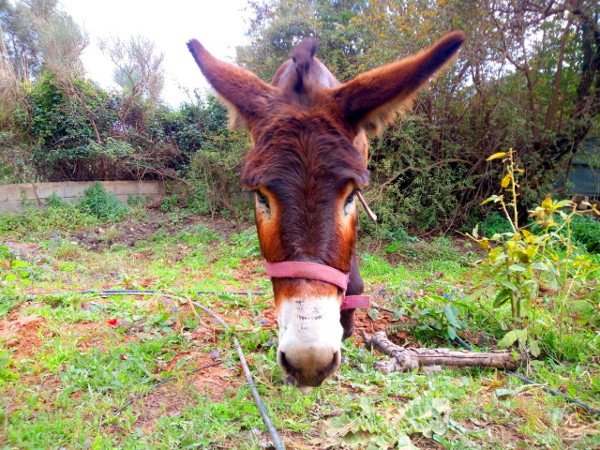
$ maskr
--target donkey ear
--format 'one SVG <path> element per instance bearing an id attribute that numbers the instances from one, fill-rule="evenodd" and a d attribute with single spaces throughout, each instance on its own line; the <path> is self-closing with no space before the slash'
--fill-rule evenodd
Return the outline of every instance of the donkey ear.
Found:
<path id="1" fill-rule="evenodd" d="M 249 71 L 229 63 L 217 59 L 205 49 L 199 41 L 193 39 L 187 43 L 189 49 L 198 65 L 206 78 L 219 95 L 220 99 L 228 109 L 230 114 L 230 126 L 235 127 L 239 126 L 241 122 L 249 127 L 255 122 L 266 115 L 276 95 L 276 88 L 262 81 L 255 75 Z"/>
<path id="2" fill-rule="evenodd" d="M 370 133 L 378 133 L 382 127 L 392 122 L 400 112 L 409 107 L 412 100 L 420 88 L 424 86 L 435 73 L 440 71 L 454 56 L 466 38 L 462 32 L 452 32 L 426 50 L 416 55 L 411 56 L 362 74 L 334 89 L 333 94 L 341 109 L 343 118 L 358 130 L 363 129 Z"/>

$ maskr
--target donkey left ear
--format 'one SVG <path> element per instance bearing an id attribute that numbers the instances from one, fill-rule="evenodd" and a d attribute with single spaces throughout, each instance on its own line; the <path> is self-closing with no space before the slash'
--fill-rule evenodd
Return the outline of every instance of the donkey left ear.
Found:
<path id="1" fill-rule="evenodd" d="M 344 120 L 355 128 L 357 132 L 362 129 L 370 133 L 378 133 L 382 127 L 392 122 L 400 112 L 407 108 L 418 91 L 422 87 L 453 58 L 466 38 L 462 32 L 454 32 L 447 35 L 429 48 L 422 52 L 362 74 L 334 89 L 333 95 L 339 106 Z"/>

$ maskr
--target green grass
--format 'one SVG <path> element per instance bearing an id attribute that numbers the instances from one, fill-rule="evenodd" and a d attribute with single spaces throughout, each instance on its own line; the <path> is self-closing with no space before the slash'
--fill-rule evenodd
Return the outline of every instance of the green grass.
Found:
<path id="1" fill-rule="evenodd" d="M 28 211 L 11 219 L 15 227 L 0 230 L 0 238 L 14 247 L 0 247 L 0 397 L 0 448 L 260 448 L 270 441 L 239 366 L 228 336 L 208 317 L 196 317 L 179 295 L 197 290 L 255 289 L 270 291 L 270 284 L 264 275 L 256 235 L 252 228 L 227 235 L 184 211 L 171 211 L 163 227 L 133 246 L 115 246 L 91 251 L 75 238 L 98 226 L 98 222 L 63 223 L 65 211 L 26 234 L 22 231 L 35 212 Z M 272 419 L 288 447 L 333 448 L 392 448 L 412 443 L 420 448 L 477 449 L 533 448 L 586 449 L 600 445 L 595 422 L 562 399 L 545 394 L 539 387 L 524 387 L 518 380 L 491 369 L 464 369 L 384 375 L 374 370 L 374 363 L 383 356 L 365 349 L 359 335 L 344 343 L 344 361 L 340 373 L 306 395 L 283 383 L 283 375 L 275 360 L 277 331 L 266 319 L 272 306 L 270 296 L 236 296 L 223 294 L 193 297 L 246 331 L 237 333 Z M 480 348 L 493 348 L 510 313 L 507 309 L 493 310 L 484 296 L 474 296 L 473 264 L 478 257 L 468 245 L 442 237 L 430 241 L 366 242 L 359 249 L 362 276 L 379 304 L 398 312 L 391 314 L 381 311 L 360 312 L 362 318 L 391 335 L 407 336 L 408 343 L 431 346 L 450 346 L 448 327 L 475 341 Z M 599 408 L 600 391 L 598 361 L 598 308 L 586 311 L 585 318 L 568 316 L 567 352 L 559 358 L 550 351 L 558 346 L 551 340 L 553 313 L 550 303 L 539 307 L 538 321 L 546 328 L 546 357 L 531 362 L 532 378 Z M 27 299 L 26 293 L 54 293 L 94 288 L 167 289 L 172 295 L 137 296 L 43 295 Z M 578 300 L 597 305 L 598 291 L 592 288 L 576 292 Z M 218 357 L 223 364 L 194 374 L 189 371 Z M 140 393 L 143 397 L 119 414 L 114 412 Z M 155 389 L 154 384 L 171 376 L 173 381 Z M 60 230 L 60 238 L 52 237 L 53 226 Z M 40 244 L 18 247 L 25 242 Z"/>

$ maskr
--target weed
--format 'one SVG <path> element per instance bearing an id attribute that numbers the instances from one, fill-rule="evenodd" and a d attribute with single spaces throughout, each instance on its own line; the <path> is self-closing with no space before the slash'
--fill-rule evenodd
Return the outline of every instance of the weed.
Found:
<path id="1" fill-rule="evenodd" d="M 246 230 L 239 233 L 235 233 L 230 236 L 231 242 L 238 248 L 238 252 L 244 257 L 256 257 L 261 255 L 260 247 L 257 234 L 255 228 L 251 228 Z"/>
<path id="2" fill-rule="evenodd" d="M 524 171 L 517 165 L 515 152 L 512 148 L 507 152 L 500 152 L 489 157 L 487 161 L 502 158 L 505 166 L 505 173 L 500 183 L 501 187 L 508 195 L 508 200 L 502 195 L 493 195 L 482 203 L 494 202 L 499 205 L 512 231 L 496 234 L 489 238 L 479 236 L 478 226 L 469 236 L 488 252 L 488 259 L 481 268 L 479 278 L 485 286 L 494 288 L 493 308 L 497 309 L 509 302 L 511 309 L 511 328 L 498 343 L 499 348 L 505 348 L 517 343 L 521 349 L 528 348 L 535 357 L 540 355 L 539 338 L 547 324 L 540 317 L 539 303 L 543 304 L 544 300 L 539 301 L 541 289 L 547 287 L 558 292 L 555 298 L 557 309 L 553 322 L 558 334 L 555 344 L 555 354 L 566 354 L 560 347 L 566 345 L 565 332 L 569 322 L 570 296 L 577 290 L 586 289 L 588 280 L 593 279 L 599 268 L 590 257 L 575 246 L 572 236 L 571 225 L 574 217 L 582 214 L 570 200 L 554 201 L 548 197 L 530 213 L 533 221 L 529 226 L 519 226 L 518 195 L 519 184 L 516 177 Z M 599 213 L 592 208 L 591 213 Z M 534 233 L 529 228 L 536 229 Z"/>
<path id="3" fill-rule="evenodd" d="M 145 196 L 141 194 L 132 194 L 134 195 L 129 195 L 127 199 L 127 205 L 133 209 L 137 208 L 141 208 L 145 206 L 148 202 L 148 198 Z"/>
<path id="4" fill-rule="evenodd" d="M 44 209 L 28 209 L 19 213 L 0 213 L 0 236 L 9 236 L 15 238 L 31 237 L 35 233 L 44 233 L 49 235 L 60 230 L 65 231 L 73 231 L 98 224 L 99 220 L 97 217 L 71 204 L 66 204 L 59 206 L 51 207 Z"/>
<path id="5" fill-rule="evenodd" d="M 46 202 L 46 207 L 51 208 L 59 208 L 65 206 L 66 202 L 60 197 L 55 193 L 52 193 L 51 195 L 47 197 Z"/>
<path id="6" fill-rule="evenodd" d="M 12 352 L 11 352 L 3 346 L 0 341 L 0 387 L 6 382 L 18 379 L 18 375 L 12 370 Z"/>
<path id="7" fill-rule="evenodd" d="M 175 210 L 178 206 L 179 200 L 179 196 L 176 194 L 171 194 L 173 195 L 168 195 L 164 197 L 162 202 L 160 206 L 160 210 L 163 212 L 171 212 Z"/>
<path id="8" fill-rule="evenodd" d="M 101 182 L 96 182 L 84 191 L 84 197 L 77 207 L 104 222 L 120 220 L 130 212 L 130 208 L 118 200 L 116 196 L 106 191 Z"/>

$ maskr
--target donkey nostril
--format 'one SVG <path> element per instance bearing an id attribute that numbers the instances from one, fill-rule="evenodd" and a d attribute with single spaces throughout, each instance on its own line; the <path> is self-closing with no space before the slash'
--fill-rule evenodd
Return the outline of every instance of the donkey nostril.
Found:
<path id="1" fill-rule="evenodd" d="M 281 365 L 286 372 L 290 374 L 294 373 L 294 369 L 287 360 L 284 352 L 280 352 L 280 359 Z"/>

